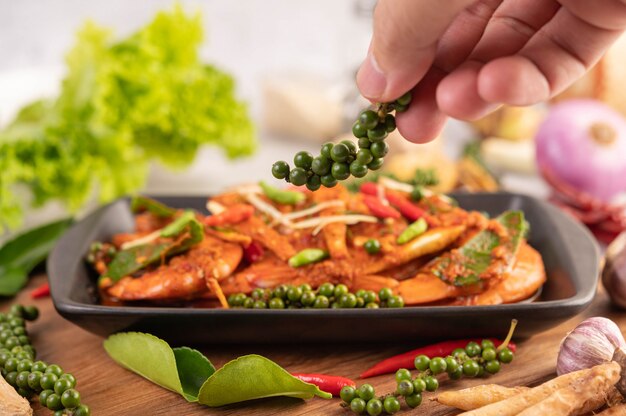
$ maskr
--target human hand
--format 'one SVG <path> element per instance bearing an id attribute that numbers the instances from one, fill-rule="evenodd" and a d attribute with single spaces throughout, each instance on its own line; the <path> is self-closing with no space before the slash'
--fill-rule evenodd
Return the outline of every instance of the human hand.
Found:
<path id="1" fill-rule="evenodd" d="M 413 90 L 413 99 L 408 111 L 397 115 L 397 127 L 405 138 L 414 142 L 427 142 L 437 136 L 448 116 L 468 120 L 480 118 L 503 104 L 522 106 L 545 101 L 566 88 L 595 64 L 606 50 L 626 29 L 626 0 L 445 0 L 379 0 L 374 15 L 374 33 L 368 54 L 357 75 L 357 83 L 364 97 L 377 102 L 393 101 L 407 91 Z"/>

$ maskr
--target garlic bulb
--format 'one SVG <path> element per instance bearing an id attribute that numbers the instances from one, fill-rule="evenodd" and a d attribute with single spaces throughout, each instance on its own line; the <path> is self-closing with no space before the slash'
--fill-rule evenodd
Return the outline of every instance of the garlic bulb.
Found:
<path id="1" fill-rule="evenodd" d="M 626 342 L 619 328 L 614 322 L 609 319 L 601 317 L 592 317 L 583 321 L 562 340 L 559 351 L 556 370 L 558 375 L 564 374 L 583 369 L 589 368 L 607 362 L 611 360 L 616 349 L 626 347 Z"/>

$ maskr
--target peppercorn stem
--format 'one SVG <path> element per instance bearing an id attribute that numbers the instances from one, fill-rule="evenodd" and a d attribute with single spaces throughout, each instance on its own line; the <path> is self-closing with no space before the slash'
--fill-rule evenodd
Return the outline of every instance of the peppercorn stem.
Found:
<path id="1" fill-rule="evenodd" d="M 511 322 L 510 328 L 506 338 L 505 339 L 501 345 L 497 347 L 496 351 L 500 351 L 507 347 L 511 340 L 516 327 L 518 322 L 517 319 L 513 319 Z"/>

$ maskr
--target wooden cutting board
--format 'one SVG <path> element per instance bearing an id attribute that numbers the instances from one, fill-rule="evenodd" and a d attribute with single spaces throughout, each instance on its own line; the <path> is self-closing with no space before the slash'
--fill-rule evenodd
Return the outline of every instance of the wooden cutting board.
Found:
<path id="1" fill-rule="evenodd" d="M 40 319 L 26 326 L 39 358 L 50 363 L 56 363 L 76 376 L 83 402 L 91 406 L 93 416 L 147 415 L 342 415 L 353 414 L 339 406 L 340 399 L 326 400 L 315 398 L 308 401 L 286 398 L 272 398 L 214 409 L 188 402 L 178 395 L 161 388 L 115 364 L 106 354 L 102 346 L 103 339 L 74 326 L 56 313 L 50 299 L 31 300 L 27 293 L 45 281 L 45 276 L 41 275 L 32 279 L 27 288 L 14 300 L 0 302 L 0 309 L 6 312 L 12 302 L 36 305 L 41 311 Z M 218 367 L 237 356 L 253 353 L 264 355 L 293 372 L 314 372 L 346 376 L 356 380 L 360 372 L 382 359 L 423 345 L 417 338 L 413 344 L 396 344 L 391 340 L 381 340 L 382 344 L 326 345 L 256 345 L 196 346 Z M 504 366 L 501 372 L 486 379 L 465 379 L 455 382 L 443 381 L 440 390 L 457 389 L 485 383 L 496 383 L 509 386 L 538 384 L 554 375 L 556 357 L 561 339 L 583 319 L 592 316 L 604 316 L 614 320 L 622 330 L 626 330 L 626 313 L 612 308 L 605 293 L 601 288 L 591 307 L 582 314 L 553 329 L 536 335 L 529 339 L 518 342 L 518 352 L 513 363 Z M 422 405 L 411 412 L 404 404 L 402 412 L 397 414 L 452 415 L 459 413 L 429 400 L 434 393 L 426 393 Z M 395 390 L 393 374 L 368 379 L 379 395 Z M 51 415 L 50 411 L 41 407 L 36 398 L 32 403 L 36 415 Z M 507 328 L 500 328 L 503 337 Z M 520 317 L 520 325 L 524 324 L 523 317 Z"/>

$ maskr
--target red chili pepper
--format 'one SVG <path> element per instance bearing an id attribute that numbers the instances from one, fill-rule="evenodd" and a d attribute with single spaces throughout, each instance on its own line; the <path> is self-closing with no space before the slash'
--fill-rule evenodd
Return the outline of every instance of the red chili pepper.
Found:
<path id="1" fill-rule="evenodd" d="M 381 200 L 378 197 L 370 195 L 364 195 L 363 200 L 368 209 L 370 210 L 373 215 L 379 218 L 392 218 L 397 219 L 401 217 L 400 213 L 395 209 L 388 205 L 383 204 Z"/>
<path id="2" fill-rule="evenodd" d="M 426 220 L 428 216 L 426 211 L 410 201 L 405 197 L 395 192 L 389 190 L 385 190 L 385 197 L 391 205 L 398 209 L 401 214 L 410 221 L 415 221 L 420 218 L 425 217 Z M 377 196 L 378 194 L 378 185 L 372 182 L 362 184 L 360 191 L 366 195 Z"/>
<path id="3" fill-rule="evenodd" d="M 376 364 L 365 371 L 360 376 L 360 378 L 366 378 L 374 376 L 396 372 L 399 368 L 405 368 L 409 369 L 414 367 L 414 361 L 416 356 L 421 355 L 425 355 L 430 358 L 437 357 L 445 357 L 451 354 L 457 348 L 465 348 L 470 341 L 480 343 L 481 339 L 467 339 L 461 340 L 446 341 L 418 348 L 386 359 Z M 492 338 L 488 338 L 497 346 L 501 345 L 502 341 Z M 515 352 L 516 348 L 515 344 L 509 342 L 508 347 L 511 351 Z"/>
<path id="4" fill-rule="evenodd" d="M 355 387 L 356 383 L 352 380 L 346 377 L 318 374 L 291 373 L 292 375 L 302 381 L 316 385 L 323 391 L 330 393 L 334 396 L 339 396 L 341 389 L 345 386 L 350 386 Z"/>
<path id="5" fill-rule="evenodd" d="M 262 246 L 256 241 L 252 241 L 248 246 L 244 248 L 243 253 L 245 259 L 250 263 L 254 263 L 258 261 L 262 258 L 264 254 L 264 250 Z"/>
<path id="6" fill-rule="evenodd" d="M 237 224 L 250 218 L 254 213 L 254 207 L 247 204 L 236 204 L 227 208 L 227 210 L 217 215 L 212 215 L 204 219 L 204 224 L 208 226 L 220 226 Z"/>
<path id="7" fill-rule="evenodd" d="M 46 282 L 34 289 L 30 292 L 31 298 L 36 299 L 46 297 L 50 295 L 50 288 L 48 283 Z"/>

